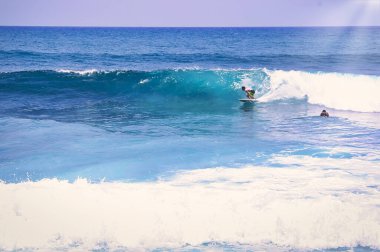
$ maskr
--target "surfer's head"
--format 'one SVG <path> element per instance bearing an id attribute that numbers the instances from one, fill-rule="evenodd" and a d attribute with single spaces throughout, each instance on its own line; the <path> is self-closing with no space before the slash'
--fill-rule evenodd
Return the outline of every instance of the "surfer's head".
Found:
<path id="1" fill-rule="evenodd" d="M 244 91 L 245 91 L 246 87 L 244 86 L 243 85 L 241 89 Z"/>
<path id="2" fill-rule="evenodd" d="M 320 115 L 321 116 L 325 117 L 329 117 L 329 115 L 327 111 L 325 110 L 323 110 Z"/>

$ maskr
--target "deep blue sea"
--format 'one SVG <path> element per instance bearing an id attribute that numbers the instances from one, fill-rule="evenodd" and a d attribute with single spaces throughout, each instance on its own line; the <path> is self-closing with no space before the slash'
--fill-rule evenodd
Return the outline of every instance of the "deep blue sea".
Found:
<path id="1" fill-rule="evenodd" d="M 127 251 L 205 251 L 372 251 L 380 249 L 380 27 L 284 28 L 69 28 L 47 27 L 0 27 L 0 250 Z M 238 100 L 245 97 L 242 86 L 254 88 L 257 102 L 244 105 Z M 318 116 L 324 108 L 330 113 L 328 118 Z"/>

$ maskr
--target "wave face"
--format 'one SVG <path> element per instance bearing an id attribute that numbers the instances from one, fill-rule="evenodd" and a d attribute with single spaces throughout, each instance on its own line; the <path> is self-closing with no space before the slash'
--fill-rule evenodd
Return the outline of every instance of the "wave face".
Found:
<path id="1" fill-rule="evenodd" d="M 90 92 L 114 96 L 130 96 L 136 98 L 140 96 L 151 96 L 158 95 L 170 97 L 197 99 L 217 99 L 222 100 L 232 95 L 236 99 L 236 91 L 238 82 L 249 72 L 245 71 L 223 71 L 201 70 L 170 70 L 152 71 L 148 72 L 144 71 L 98 71 L 94 69 L 78 71 L 62 69 L 58 71 L 32 71 L 9 73 L 2 73 L 2 90 L 5 91 L 35 94 L 48 94 L 50 95 L 71 93 L 65 91 L 86 92 Z M 256 71 L 258 77 L 266 73 Z"/>
<path id="2" fill-rule="evenodd" d="M 147 71 L 99 71 L 92 69 L 79 71 L 62 69 L 58 71 L 34 71 L 1 73 L 0 86 L 1 91 L 17 95 L 54 95 L 67 98 L 90 94 L 113 97 L 123 97 L 133 100 L 155 100 L 159 103 L 180 102 L 186 104 L 215 103 L 229 105 L 235 103 L 238 98 L 244 96 L 240 89 L 243 85 L 254 88 L 259 102 L 271 102 L 281 100 L 289 100 L 293 99 L 304 100 L 311 104 L 317 104 L 329 108 L 340 110 L 347 110 L 359 112 L 380 112 L 380 102 L 376 94 L 380 92 L 380 77 L 373 76 L 333 73 L 315 73 L 296 71 L 288 71 L 259 69 L 243 70 L 211 70 L 189 69 Z"/>

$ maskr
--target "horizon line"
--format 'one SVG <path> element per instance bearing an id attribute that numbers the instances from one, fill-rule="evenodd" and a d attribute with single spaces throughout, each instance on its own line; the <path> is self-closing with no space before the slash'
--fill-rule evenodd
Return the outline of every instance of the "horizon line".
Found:
<path id="1" fill-rule="evenodd" d="M 304 25 L 298 26 L 93 26 L 67 25 L 69 26 L 63 25 L 8 25 L 0 25 L 0 27 L 17 27 L 22 28 L 20 27 L 29 28 L 358 28 L 362 27 L 363 28 L 380 27 L 380 25 L 341 25 L 343 26 L 335 25 L 320 25 L 302 26 Z"/>

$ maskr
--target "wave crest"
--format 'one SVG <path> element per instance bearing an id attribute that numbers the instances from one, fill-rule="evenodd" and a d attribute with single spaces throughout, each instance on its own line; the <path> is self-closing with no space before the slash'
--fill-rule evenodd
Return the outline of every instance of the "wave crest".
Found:
<path id="1" fill-rule="evenodd" d="M 376 76 L 360 75 L 333 73 L 311 73 L 299 71 L 266 71 L 270 77 L 270 90 L 259 99 L 266 102 L 276 100 L 296 98 L 297 99 L 302 99 L 306 98 L 309 103 L 314 104 L 322 105 L 330 108 L 342 110 L 348 110 L 360 112 L 380 112 L 380 99 L 377 97 L 380 92 L 380 77 Z"/>
<path id="2" fill-rule="evenodd" d="M 97 73 L 101 72 L 96 69 L 79 70 L 62 69 L 61 69 L 56 72 L 61 73 L 75 73 L 81 75 L 85 75 Z"/>

